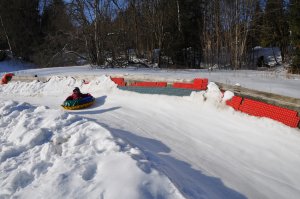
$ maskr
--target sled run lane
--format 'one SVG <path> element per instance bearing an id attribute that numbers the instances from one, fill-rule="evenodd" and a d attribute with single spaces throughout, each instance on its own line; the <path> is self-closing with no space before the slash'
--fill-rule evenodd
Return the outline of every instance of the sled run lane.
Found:
<path id="1" fill-rule="evenodd" d="M 193 199 L 204 198 L 228 198 L 232 199 L 253 198 L 299 198 L 300 194 L 300 144 L 300 136 L 299 129 L 293 129 L 270 119 L 252 117 L 234 110 L 224 105 L 221 98 L 221 92 L 212 84 L 206 93 L 194 93 L 190 96 L 182 97 L 140 94 L 117 89 L 113 83 L 106 77 L 102 77 L 87 85 L 82 85 L 74 80 L 68 79 L 54 78 L 48 82 L 48 85 L 41 85 L 37 82 L 33 83 L 13 83 L 0 90 L 0 99 L 27 102 L 35 106 L 47 106 L 51 109 L 59 109 L 59 106 L 64 99 L 63 91 L 70 90 L 75 86 L 81 86 L 83 92 L 93 93 L 97 101 L 91 108 L 74 111 L 65 111 L 70 114 L 86 118 L 90 121 L 99 124 L 106 129 L 116 138 L 120 138 L 141 150 L 154 168 L 163 173 L 173 182 L 184 197 Z"/>

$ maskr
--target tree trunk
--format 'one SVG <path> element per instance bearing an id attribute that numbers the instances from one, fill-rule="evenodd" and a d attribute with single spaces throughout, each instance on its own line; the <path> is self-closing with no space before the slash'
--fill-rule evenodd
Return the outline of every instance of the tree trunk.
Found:
<path id="1" fill-rule="evenodd" d="M 3 22 L 2 17 L 0 14 L 0 19 L 3 30 L 7 41 L 7 43 L 9 47 L 10 52 L 13 54 L 12 51 L 12 49 L 8 35 Z"/>
<path id="2" fill-rule="evenodd" d="M 235 47 L 234 51 L 235 55 L 234 60 L 234 65 L 235 69 L 238 69 L 238 0 L 236 0 L 235 15 L 235 24 L 236 22 L 235 27 Z"/>
<path id="3" fill-rule="evenodd" d="M 94 38 L 96 53 L 96 64 L 99 65 L 103 63 L 100 63 L 100 53 L 99 46 L 98 29 L 98 8 L 99 4 L 98 0 L 95 0 L 94 3 L 95 8 L 94 9 L 94 14 L 95 18 L 94 25 Z"/>
<path id="4" fill-rule="evenodd" d="M 181 22 L 181 14 L 179 0 L 176 1 L 177 5 L 177 13 L 178 27 L 178 31 L 181 32 L 182 30 L 182 29 L 181 25 L 182 27 Z"/>

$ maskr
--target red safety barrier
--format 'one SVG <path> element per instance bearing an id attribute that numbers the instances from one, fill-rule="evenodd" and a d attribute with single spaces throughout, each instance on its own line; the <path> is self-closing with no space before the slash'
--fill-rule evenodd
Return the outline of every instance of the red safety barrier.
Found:
<path id="1" fill-rule="evenodd" d="M 14 75 L 13 73 L 8 73 L 4 75 L 1 80 L 1 84 L 6 84 L 11 80 Z"/>
<path id="2" fill-rule="evenodd" d="M 147 87 L 156 87 L 156 82 L 136 82 L 131 84 L 132 86 Z"/>
<path id="3" fill-rule="evenodd" d="M 129 85 L 129 86 L 144 87 L 165 87 L 167 86 L 167 82 L 134 82 Z"/>
<path id="4" fill-rule="evenodd" d="M 181 88 L 185 89 L 202 90 L 206 90 L 207 88 L 208 83 L 208 79 L 195 78 L 193 81 L 193 83 L 185 83 L 177 82 L 173 83 L 173 88 Z"/>
<path id="5" fill-rule="evenodd" d="M 245 98 L 239 108 L 239 110 L 250 115 L 261 117 L 266 117 L 283 123 L 291 127 L 297 128 L 299 121 L 299 117 L 296 115 L 299 114 L 295 111 L 265 103 Z"/>
<path id="6" fill-rule="evenodd" d="M 226 103 L 227 105 L 232 107 L 236 110 L 238 110 L 243 99 L 242 98 L 242 97 L 237 96 L 233 96 L 231 99 L 226 101 Z"/>
<path id="7" fill-rule="evenodd" d="M 167 87 L 167 82 L 157 82 L 157 87 Z"/>
<path id="8" fill-rule="evenodd" d="M 174 83 L 173 84 L 173 88 L 177 88 L 188 89 L 194 89 L 194 84 L 188 83 L 180 83 L 176 82 Z"/>
<path id="9" fill-rule="evenodd" d="M 177 82 L 173 83 L 173 88 L 181 88 L 185 89 L 202 90 L 206 90 L 207 88 L 208 83 L 208 79 L 203 79 L 197 78 L 195 79 L 194 79 L 193 83 L 183 83 Z"/>
<path id="10" fill-rule="evenodd" d="M 194 89 L 199 90 L 206 90 L 207 88 L 208 83 L 208 79 L 204 78 L 206 79 L 195 78 L 197 79 L 194 79 L 193 83 L 194 85 Z"/>
<path id="11" fill-rule="evenodd" d="M 208 83 L 208 79 L 203 79 L 202 88 L 202 89 L 206 90 L 207 88 Z"/>
<path id="12" fill-rule="evenodd" d="M 111 76 L 111 80 L 119 86 L 126 86 L 126 81 L 125 83 L 124 78 L 112 78 Z"/>
<path id="13" fill-rule="evenodd" d="M 298 127 L 300 121 L 300 117 L 295 117 L 297 118 L 292 118 L 289 120 L 285 122 L 285 124 L 291 127 L 295 127 L 294 128 Z"/>

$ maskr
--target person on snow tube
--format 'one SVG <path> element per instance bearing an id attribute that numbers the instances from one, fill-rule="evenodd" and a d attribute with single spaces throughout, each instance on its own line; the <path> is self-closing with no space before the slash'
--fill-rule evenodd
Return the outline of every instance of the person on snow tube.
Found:
<path id="1" fill-rule="evenodd" d="M 95 98 L 91 95 L 89 93 L 85 94 L 81 93 L 79 88 L 78 87 L 74 87 L 76 88 L 73 90 L 73 94 L 68 97 L 67 98 L 64 102 L 62 106 L 66 109 L 79 109 L 84 107 L 89 106 L 95 101 Z M 82 107 L 77 107 L 80 106 Z"/>
<path id="2" fill-rule="evenodd" d="M 13 78 L 11 77 L 15 75 L 12 73 L 8 73 L 4 75 L 1 80 L 1 84 L 6 84 L 12 79 Z"/>
<path id="3" fill-rule="evenodd" d="M 68 97 L 67 98 L 65 101 L 72 100 L 76 100 L 91 96 L 89 93 L 85 94 L 81 93 L 80 89 L 77 87 L 75 87 L 74 91 L 73 89 L 73 94 Z"/>

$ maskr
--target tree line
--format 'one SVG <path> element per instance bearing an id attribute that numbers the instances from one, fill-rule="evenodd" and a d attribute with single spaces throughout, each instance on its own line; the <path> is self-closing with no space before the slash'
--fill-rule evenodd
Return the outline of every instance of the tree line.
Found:
<path id="1" fill-rule="evenodd" d="M 80 61 L 90 63 L 94 65 L 121 66 L 125 64 L 132 64 L 137 61 L 133 57 L 147 60 L 151 63 L 156 63 L 158 67 L 187 68 L 199 68 L 211 66 L 224 67 L 233 69 L 250 68 L 256 68 L 258 64 L 257 59 L 253 57 L 254 47 L 258 46 L 267 47 L 280 47 L 282 62 L 291 64 L 290 72 L 300 73 L 300 0 L 158 0 L 17 0 L 0 0 L 0 50 L 9 49 L 13 57 L 20 57 L 25 60 L 33 62 L 43 67 L 76 64 Z"/>

